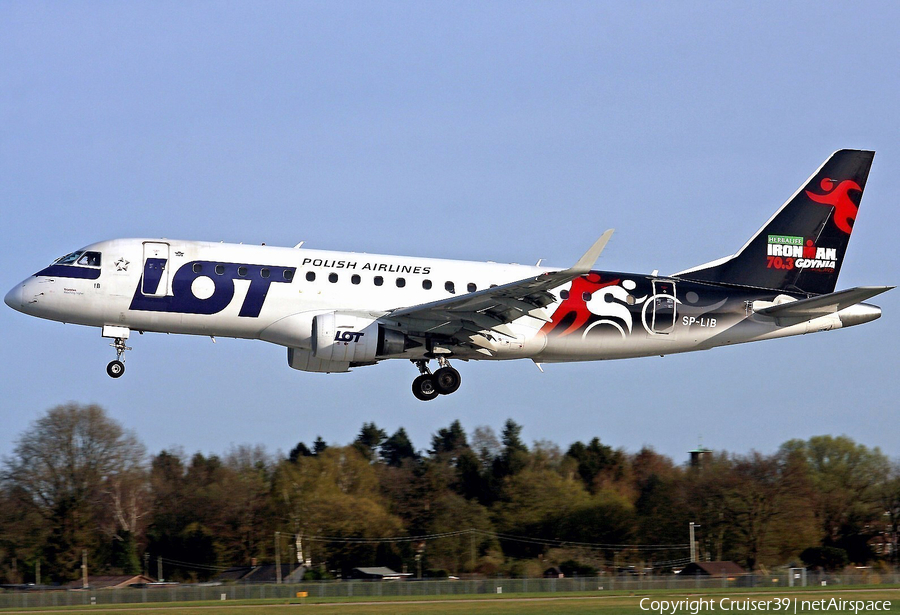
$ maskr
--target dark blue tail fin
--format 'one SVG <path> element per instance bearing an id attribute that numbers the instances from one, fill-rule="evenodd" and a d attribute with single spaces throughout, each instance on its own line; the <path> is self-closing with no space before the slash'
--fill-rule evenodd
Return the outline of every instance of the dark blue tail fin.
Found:
<path id="1" fill-rule="evenodd" d="M 841 150 L 834 153 L 735 255 L 676 274 L 680 278 L 723 284 L 781 290 L 810 294 L 826 294 L 834 291 L 873 158 L 874 151 Z"/>

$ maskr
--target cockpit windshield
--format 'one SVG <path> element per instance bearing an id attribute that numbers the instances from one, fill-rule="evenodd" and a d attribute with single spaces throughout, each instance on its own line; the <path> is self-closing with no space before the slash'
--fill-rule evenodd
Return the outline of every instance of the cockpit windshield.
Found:
<path id="1" fill-rule="evenodd" d="M 62 257 L 56 260 L 53 264 L 60 265 L 71 265 L 75 264 L 87 266 L 98 267 L 101 265 L 101 254 L 102 253 L 82 250 L 78 250 Z"/>
<path id="2" fill-rule="evenodd" d="M 75 263 L 84 253 L 82 249 L 57 259 L 53 264 L 63 264 L 63 265 Z"/>

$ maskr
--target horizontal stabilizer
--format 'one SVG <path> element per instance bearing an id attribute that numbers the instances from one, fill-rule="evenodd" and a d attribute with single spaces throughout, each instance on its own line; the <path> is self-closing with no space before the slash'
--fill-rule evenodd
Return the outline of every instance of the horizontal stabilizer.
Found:
<path id="1" fill-rule="evenodd" d="M 875 286 L 871 287 L 858 287 L 796 301 L 792 301 L 755 310 L 756 314 L 778 318 L 798 318 L 809 319 L 837 312 L 846 308 L 857 304 L 894 288 L 893 286 Z"/>

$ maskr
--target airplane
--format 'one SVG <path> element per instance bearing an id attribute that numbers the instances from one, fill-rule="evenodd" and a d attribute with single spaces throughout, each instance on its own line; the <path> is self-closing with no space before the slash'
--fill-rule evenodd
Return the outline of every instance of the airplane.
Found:
<path id="1" fill-rule="evenodd" d="M 560 268 L 448 260 L 306 249 L 301 242 L 292 248 L 163 239 L 117 239 L 95 243 L 63 256 L 12 288 L 4 300 L 12 309 L 41 318 L 99 328 L 117 354 L 106 370 L 113 379 L 123 376 L 126 344 L 132 332 L 158 332 L 261 340 L 286 347 L 289 367 L 308 372 L 343 372 L 389 359 L 408 359 L 419 369 L 411 387 L 416 398 L 425 402 L 457 391 L 462 377 L 449 361 L 529 359 L 537 364 L 666 355 L 847 327 L 879 319 L 881 308 L 863 302 L 894 287 L 884 285 L 834 291 L 873 158 L 874 151 L 840 150 L 833 153 L 736 254 L 667 276 L 600 271 L 593 266 L 613 233 L 607 230 L 571 268 Z"/>

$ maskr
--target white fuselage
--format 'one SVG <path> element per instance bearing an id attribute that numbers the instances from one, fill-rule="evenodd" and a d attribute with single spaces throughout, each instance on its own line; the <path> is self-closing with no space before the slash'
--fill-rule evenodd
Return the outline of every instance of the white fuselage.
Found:
<path id="1" fill-rule="evenodd" d="M 550 290 L 550 302 L 493 330 L 489 326 L 443 334 L 438 323 L 390 319 L 394 310 L 436 302 L 535 277 L 558 269 L 531 266 L 192 241 L 121 239 L 95 243 L 70 256 L 73 262 L 53 265 L 22 282 L 8 294 L 5 301 L 17 310 L 42 318 L 103 328 L 107 337 L 121 337 L 121 331 L 161 332 L 257 339 L 279 344 L 300 353 L 290 365 L 310 371 L 345 371 L 349 367 L 388 358 L 434 359 L 442 352 L 462 360 L 530 358 L 537 362 L 579 361 L 667 354 L 840 327 L 878 317 L 877 308 L 863 305 L 803 322 L 781 323 L 772 318 L 754 317 L 748 306 L 753 299 L 776 300 L 774 292 L 767 296 L 675 279 L 629 274 L 594 272 Z M 328 359 L 316 362 L 310 353 L 316 351 L 315 317 L 324 314 L 338 314 L 328 341 L 348 348 L 359 342 L 368 323 L 382 323 L 410 339 L 406 346 L 371 347 L 364 360 L 329 350 Z"/>

